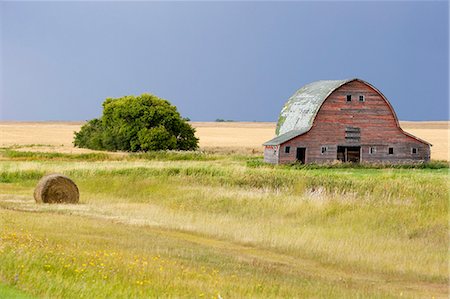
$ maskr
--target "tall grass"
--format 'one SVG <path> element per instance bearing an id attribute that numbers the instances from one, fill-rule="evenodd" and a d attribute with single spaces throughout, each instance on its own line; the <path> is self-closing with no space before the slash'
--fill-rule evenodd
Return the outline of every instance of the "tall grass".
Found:
<path id="1" fill-rule="evenodd" d="M 171 178 L 174 185 L 198 185 L 232 187 L 266 190 L 301 196 L 306 192 L 313 192 L 317 190 L 322 190 L 328 194 L 345 197 L 349 195 L 372 201 L 377 200 L 381 202 L 406 199 L 428 205 L 437 205 L 442 208 L 447 204 L 445 200 L 448 195 L 448 191 L 445 179 L 446 169 L 435 170 L 405 169 L 326 169 L 322 168 L 314 169 L 267 168 L 246 168 L 207 164 L 179 165 L 175 162 L 169 163 L 164 167 L 155 167 L 151 164 L 141 164 L 141 166 L 127 167 L 127 162 L 120 167 L 110 170 L 108 162 L 101 164 L 96 164 L 84 169 L 71 169 L 70 164 L 68 169 L 61 171 L 66 174 L 77 179 L 94 181 L 99 178 L 106 178 L 113 180 L 133 181 L 156 178 L 156 185 Z M 47 172 L 43 166 L 40 170 L 30 169 L 0 170 L 0 182 L 7 183 L 36 180 Z M 53 167 L 51 163 L 49 170 Z"/>
<path id="2" fill-rule="evenodd" d="M 369 285 L 361 288 L 354 286 L 350 288 L 344 283 L 336 284 L 331 280 L 317 276 L 316 269 L 311 268 L 311 273 L 305 276 L 298 266 L 288 265 L 289 259 L 262 251 L 258 252 L 251 248 L 177 232 L 149 229 L 133 226 L 129 227 L 95 219 L 88 219 L 72 216 L 41 213 L 28 218 L 24 212 L 0 211 L 0 234 L 3 244 L 0 254 L 2 261 L 0 272 L 6 281 L 31 294 L 42 297 L 65 298 L 158 298 L 162 297 L 211 298 L 233 298 L 237 297 L 266 298 L 274 298 L 298 296 L 307 297 L 327 297 L 331 296 L 351 298 L 370 297 L 391 297 L 388 292 Z M 279 258 L 279 262 L 275 265 L 263 256 L 268 254 L 273 258 Z M 67 240 L 67 231 L 77 234 L 78 238 Z M 365 284 L 359 280 L 351 283 L 358 285 Z M 13 226 L 24 228 L 20 231 Z M 346 275 L 342 281 L 348 281 Z"/>
<path id="3" fill-rule="evenodd" d="M 47 263 L 46 255 L 58 260 L 62 258 L 51 246 L 47 249 L 36 248 L 36 255 L 14 256 L 18 249 L 0 254 L 9 264 L 0 267 L 0 275 L 12 279 L 15 265 L 24 261 L 25 269 L 36 276 L 55 280 L 49 293 L 59 297 L 69 295 L 127 294 L 125 286 L 132 284 L 131 296 L 142 296 L 130 281 L 142 281 L 141 276 L 126 270 L 135 253 L 141 261 L 144 256 L 164 253 L 168 261 L 179 263 L 163 273 L 145 268 L 139 270 L 159 284 L 152 289 L 151 283 L 142 288 L 144 296 L 200 296 L 216 296 L 214 284 L 210 278 L 193 276 L 179 278 L 175 272 L 181 271 L 179 253 L 183 265 L 199 269 L 203 266 L 219 269 L 219 293 L 231 297 L 382 297 L 444 295 L 447 289 L 448 203 L 448 168 L 415 168 L 411 169 L 377 168 L 258 166 L 238 157 L 221 156 L 211 160 L 193 159 L 168 160 L 163 158 L 110 161 L 45 160 L 19 161 L 14 158 L 0 162 L 0 194 L 6 195 L 31 194 L 35 183 L 42 174 L 57 170 L 72 177 L 81 189 L 81 204 L 77 206 L 35 205 L 29 200 L 0 201 L 0 208 L 41 212 L 30 214 L 19 212 L 21 221 L 13 221 L 19 214 L 4 214 L 11 233 L 19 233 L 13 227 L 29 228 L 32 238 L 50 237 L 52 246 L 60 246 L 65 255 L 77 258 L 78 264 L 71 263 L 71 273 L 77 269 L 86 269 L 86 276 L 71 276 L 58 264 Z M 117 280 L 99 283 L 93 268 L 79 266 L 88 263 L 90 254 L 109 247 L 124 253 L 125 260 L 110 264 L 117 272 Z M 44 280 L 27 278 L 21 290 L 34 283 L 39 286 L 34 294 L 45 292 Z M 77 289 L 79 282 L 98 289 L 100 293 Z M 89 253 L 76 253 L 79 241 Z M 68 291 L 63 294 L 55 290 L 63 284 Z M 234 272 L 238 275 L 237 281 L 224 274 Z M 40 231 L 38 223 L 48 221 Z M 46 263 L 52 267 L 46 275 Z M 166 293 L 170 284 L 172 292 Z M 69 237 L 64 231 L 73 232 Z"/>
<path id="4" fill-rule="evenodd" d="M 4 157 L 15 160 L 29 161 L 60 160 L 74 160 L 93 161 L 114 160 L 118 160 L 122 158 L 116 157 L 112 155 L 104 153 L 94 153 L 72 154 L 61 153 L 51 152 L 53 153 L 45 152 L 33 152 L 23 151 L 9 150 L 5 150 L 1 153 Z"/>
<path id="5" fill-rule="evenodd" d="M 390 169 L 388 168 L 397 169 L 448 169 L 450 166 L 450 162 L 441 160 L 432 160 L 428 162 L 412 163 L 391 164 L 389 163 L 335 163 L 313 164 L 315 163 L 307 164 L 303 164 L 295 163 L 280 165 L 274 165 L 266 163 L 260 158 L 254 158 L 248 159 L 247 157 L 247 166 L 254 168 L 260 167 L 271 168 L 300 169 Z"/>
<path id="6" fill-rule="evenodd" d="M 13 160 L 32 161 L 58 160 L 61 161 L 72 161 L 76 160 L 81 161 L 123 161 L 146 160 L 175 161 L 211 161 L 223 158 L 225 157 L 223 156 L 197 151 L 157 151 L 141 153 L 84 153 L 80 154 L 51 152 L 39 152 L 21 151 L 6 149 L 1 152 L 2 156 Z"/>
<path id="7" fill-rule="evenodd" d="M 33 180 L 33 181 L 38 180 L 45 174 L 45 172 L 37 170 L 16 171 L 10 172 L 12 171 L 6 171 L 2 170 L 4 171 L 0 171 L 0 183 L 16 183 Z"/>
<path id="8" fill-rule="evenodd" d="M 137 153 L 130 154 L 129 159 L 138 159 L 151 160 L 174 161 L 211 161 L 221 159 L 225 157 L 216 154 L 212 154 L 204 152 L 198 151 L 151 151 L 153 152 Z"/>

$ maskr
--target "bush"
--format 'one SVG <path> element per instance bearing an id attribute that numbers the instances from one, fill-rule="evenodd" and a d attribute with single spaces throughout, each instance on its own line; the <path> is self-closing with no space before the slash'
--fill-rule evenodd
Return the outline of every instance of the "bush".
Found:
<path id="1" fill-rule="evenodd" d="M 194 150 L 198 148 L 198 138 L 195 137 L 195 131 L 185 119 L 181 117 L 175 106 L 171 105 L 168 101 L 149 94 L 143 94 L 140 96 L 127 96 L 115 99 L 109 98 L 104 101 L 103 106 L 103 114 L 101 118 L 91 120 L 84 125 L 79 132 L 75 132 L 74 146 L 98 150 L 125 151 L 183 150 Z"/>

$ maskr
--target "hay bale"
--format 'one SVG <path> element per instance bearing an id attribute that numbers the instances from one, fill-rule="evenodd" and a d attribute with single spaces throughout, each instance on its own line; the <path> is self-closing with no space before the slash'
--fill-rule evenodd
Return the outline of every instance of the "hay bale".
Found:
<path id="1" fill-rule="evenodd" d="M 34 197 L 37 203 L 78 203 L 79 199 L 79 192 L 78 188 L 74 182 L 69 178 L 63 175 L 59 174 L 51 174 L 41 178 L 36 187 L 34 193 Z"/>

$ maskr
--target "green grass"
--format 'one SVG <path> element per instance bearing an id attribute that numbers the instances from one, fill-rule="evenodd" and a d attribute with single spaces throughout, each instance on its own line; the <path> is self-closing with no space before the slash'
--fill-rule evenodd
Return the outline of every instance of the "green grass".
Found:
<path id="1" fill-rule="evenodd" d="M 254 168 L 260 167 L 271 168 L 305 169 L 448 169 L 450 165 L 447 161 L 434 160 L 424 163 L 400 164 L 378 163 L 336 163 L 314 164 L 315 163 L 307 164 L 302 164 L 296 163 L 281 165 L 273 165 L 265 163 L 262 158 L 258 157 L 254 157 L 247 160 L 247 166 Z"/>
<path id="2" fill-rule="evenodd" d="M 30 299 L 35 297 L 30 296 L 25 293 L 7 285 L 3 284 L 0 283 L 0 299 Z"/>
<path id="3" fill-rule="evenodd" d="M 281 166 L 259 165 L 255 157 L 232 156 L 177 152 L 142 154 L 105 159 L 101 158 L 33 156 L 23 157 L 3 155 L 0 169 L 0 280 L 35 297 L 69 298 L 178 297 L 218 298 L 269 297 L 279 298 L 298 297 L 335 298 L 446 297 L 448 280 L 448 166 L 438 161 L 435 166 L 406 168 L 327 166 Z M 79 185 L 82 201 L 77 205 L 35 205 L 31 195 L 36 182 L 43 175 L 54 171 L 68 175 Z"/>
<path id="4" fill-rule="evenodd" d="M 99 153 L 101 152 L 91 153 L 75 154 L 52 152 L 42 152 L 20 151 L 9 149 L 5 149 L 0 152 L 1 156 L 12 160 L 31 161 L 44 161 L 48 160 L 69 161 L 103 161 L 108 160 L 112 161 L 135 160 L 153 160 L 176 161 L 207 161 L 216 160 L 222 158 L 221 156 L 197 151 L 185 152 L 187 151 L 160 151 L 141 153 Z"/>
<path id="5" fill-rule="evenodd" d="M 39 152 L 19 151 L 7 149 L 2 152 L 2 156 L 14 160 L 27 160 L 29 161 L 34 160 L 38 161 L 49 160 L 74 160 L 93 161 L 112 160 L 116 160 L 121 158 L 112 156 L 114 155 L 103 153 L 97 153 L 75 154 L 56 153 L 54 152 L 51 153 L 47 152 Z"/>

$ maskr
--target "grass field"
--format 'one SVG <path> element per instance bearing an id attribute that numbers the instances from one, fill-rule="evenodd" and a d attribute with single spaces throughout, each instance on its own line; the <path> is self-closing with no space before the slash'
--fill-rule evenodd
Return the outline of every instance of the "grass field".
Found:
<path id="1" fill-rule="evenodd" d="M 180 298 L 448 298 L 448 163 L 433 163 L 427 168 L 400 169 L 388 168 L 349 168 L 344 166 L 335 168 L 270 166 L 261 164 L 258 149 L 250 147 L 244 151 L 237 151 L 234 144 L 219 146 L 205 137 L 202 146 L 210 149 L 205 153 L 154 153 L 133 155 L 73 150 L 62 136 L 68 134 L 55 124 L 55 134 L 50 134 L 35 123 L 34 134 L 23 134 L 21 139 L 16 137 L 23 128 L 10 129 L 0 154 L 0 298 Z M 36 205 L 32 197 L 34 187 L 41 176 L 53 172 L 67 174 L 78 184 L 81 194 L 80 205 Z M 198 133 L 208 136 L 215 128 L 210 124 L 197 124 Z M 248 132 L 267 124 L 242 124 Z M 215 130 L 230 126 L 238 124 L 219 124 Z M 68 124 L 73 131 L 80 124 Z"/>

